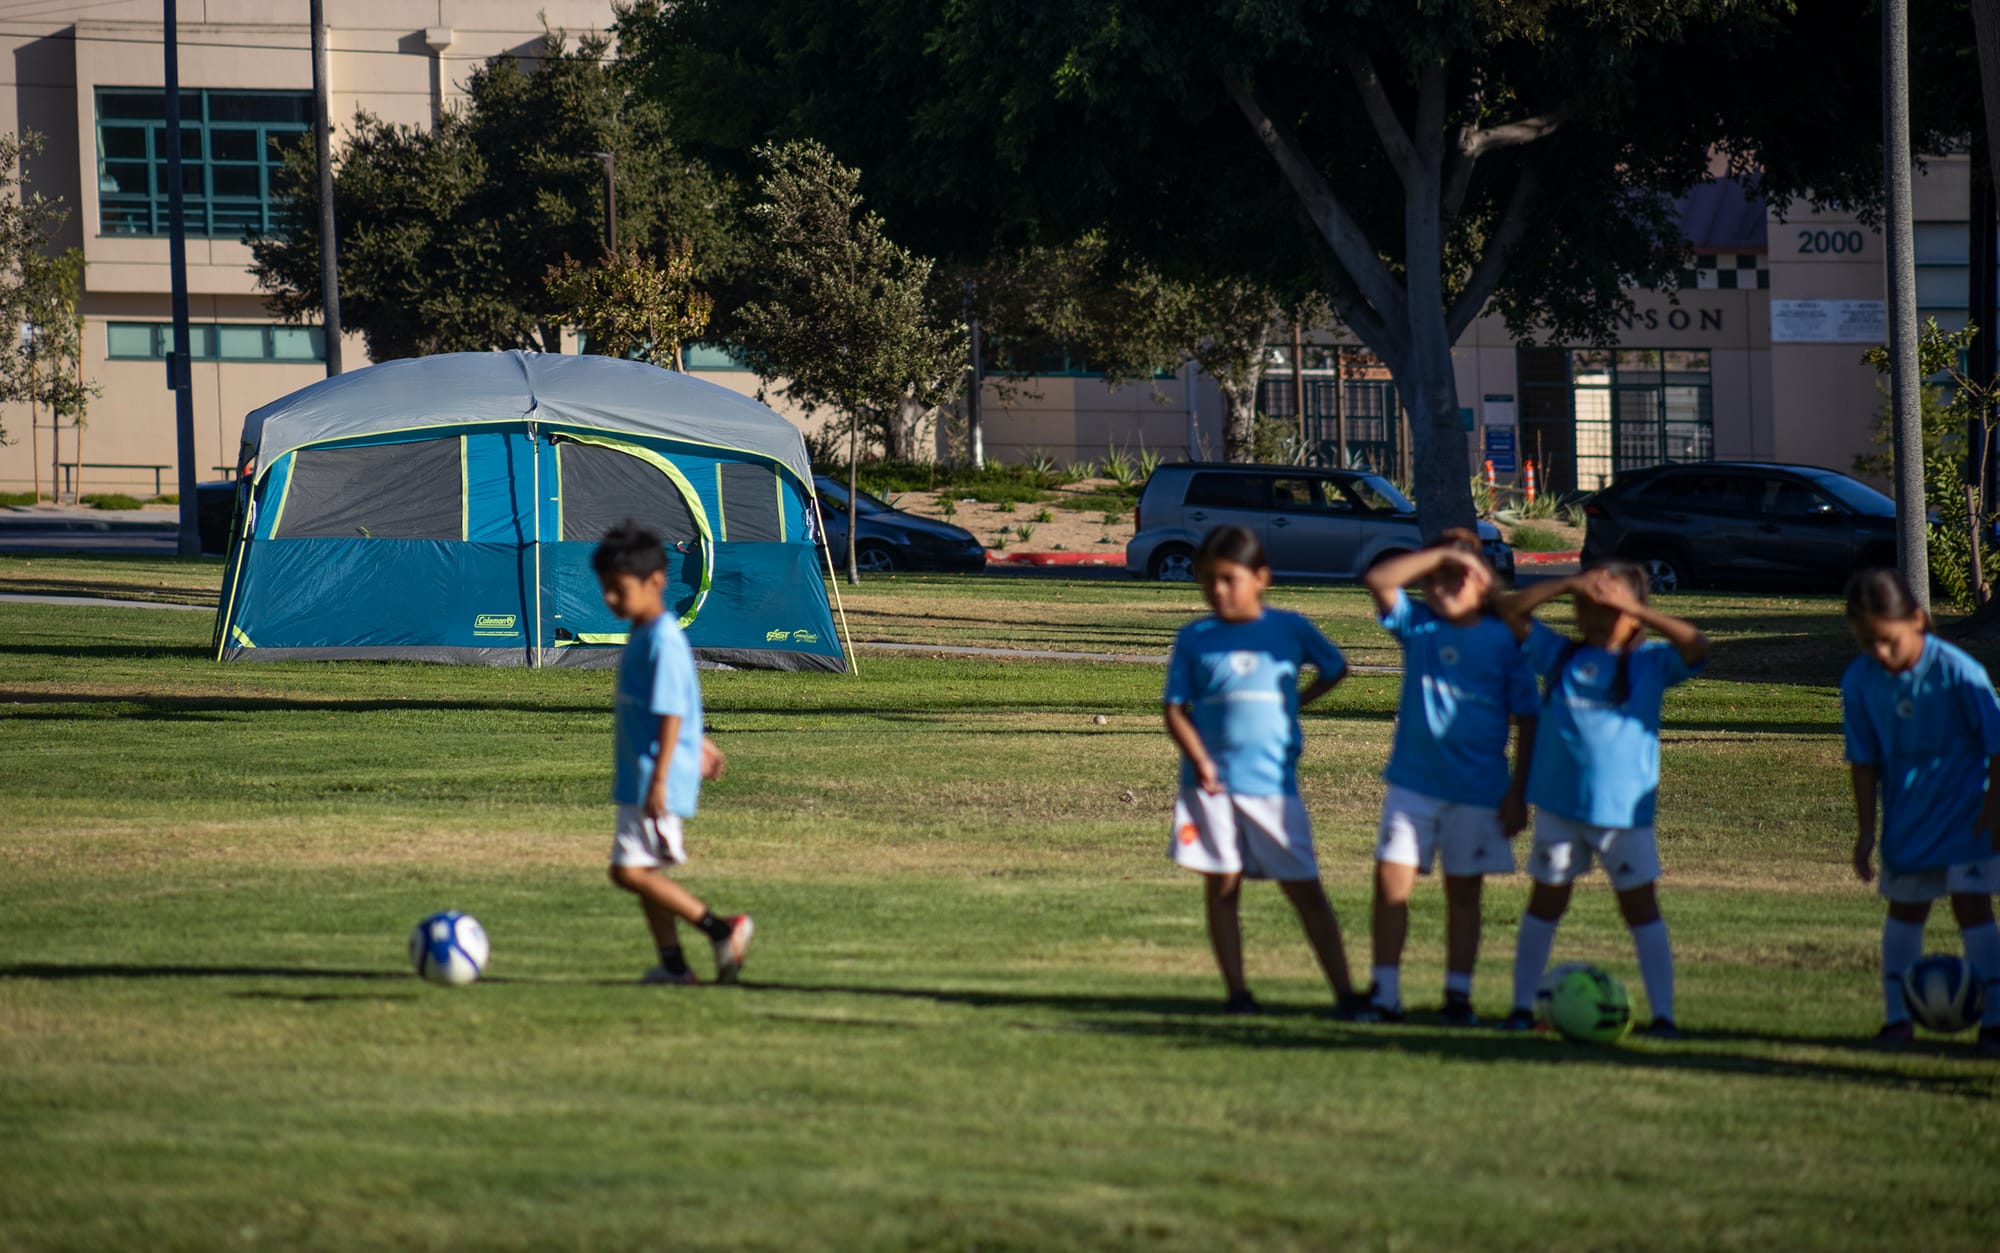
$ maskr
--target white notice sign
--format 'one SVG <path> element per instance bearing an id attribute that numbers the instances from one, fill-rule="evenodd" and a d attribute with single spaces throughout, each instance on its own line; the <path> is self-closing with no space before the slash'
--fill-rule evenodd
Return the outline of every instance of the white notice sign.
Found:
<path id="1" fill-rule="evenodd" d="M 1515 398 L 1513 394 L 1484 394 L 1483 399 L 1484 422 L 1488 426 L 1517 426 Z"/>
<path id="2" fill-rule="evenodd" d="M 1770 304 L 1771 338 L 1773 342 L 1855 343 L 1878 344 L 1887 341 L 1886 303 L 1879 300 L 1772 300 Z"/>

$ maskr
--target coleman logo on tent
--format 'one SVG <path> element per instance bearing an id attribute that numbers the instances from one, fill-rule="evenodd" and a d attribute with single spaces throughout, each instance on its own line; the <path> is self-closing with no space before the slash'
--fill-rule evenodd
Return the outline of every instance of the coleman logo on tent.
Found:
<path id="1" fill-rule="evenodd" d="M 474 623 L 474 635 L 506 635 L 510 636 L 519 634 L 516 614 L 485 613 L 476 615 Z"/>
<path id="2" fill-rule="evenodd" d="M 791 639 L 791 632 L 783 629 L 775 629 L 767 632 L 766 637 L 766 642 L 782 642 Z"/>
<path id="3" fill-rule="evenodd" d="M 791 633 L 791 638 L 793 643 L 818 643 L 817 634 L 802 628 Z"/>

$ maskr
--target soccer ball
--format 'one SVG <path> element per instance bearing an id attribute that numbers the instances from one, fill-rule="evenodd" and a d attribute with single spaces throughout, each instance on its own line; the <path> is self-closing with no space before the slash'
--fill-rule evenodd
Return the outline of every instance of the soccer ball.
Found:
<path id="1" fill-rule="evenodd" d="M 409 956 L 416 973 L 426 981 L 445 986 L 460 986 L 472 983 L 480 977 L 487 965 L 490 951 L 488 938 L 478 919 L 457 911 L 441 911 L 422 920 L 412 932 L 409 941 Z"/>
<path id="2" fill-rule="evenodd" d="M 1931 954 L 1914 963 L 1903 977 L 1903 993 L 1906 1006 L 1916 1022 L 1930 1031 L 1946 1034 L 1962 1032 L 1980 1021 L 1983 1008 L 1983 990 L 1967 964 L 1954 954 Z"/>
<path id="3" fill-rule="evenodd" d="M 1548 1012 L 1550 1022 L 1565 1038 L 1582 1043 L 1610 1044 L 1622 1039 L 1631 1028 L 1631 1010 L 1626 990 L 1616 978 L 1596 967 L 1587 965 L 1563 975 L 1551 988 Z"/>
<path id="4" fill-rule="evenodd" d="M 1550 1024 L 1550 1002 L 1556 984 L 1571 973 L 1591 969 L 1589 963 L 1577 962 L 1567 962 L 1553 967 L 1545 972 L 1538 984 L 1534 1000 L 1534 1015 L 1537 1023 Z"/>

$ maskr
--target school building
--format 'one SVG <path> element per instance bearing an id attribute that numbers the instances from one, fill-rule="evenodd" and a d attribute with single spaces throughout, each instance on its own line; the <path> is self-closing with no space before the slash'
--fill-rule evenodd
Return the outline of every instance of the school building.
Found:
<path id="1" fill-rule="evenodd" d="M 1884 338 L 1882 239 L 1843 215 L 1796 213 L 1783 222 L 1729 183 L 1702 188 L 1681 207 L 1697 259 L 1676 294 L 1643 291 L 1609 343 L 1517 345 L 1498 318 L 1481 318 L 1454 352 L 1470 470 L 1490 457 L 1503 477 L 1531 458 L 1550 488 L 1593 488 L 1621 467 L 1712 456 L 1804 461 L 1844 469 L 1868 444 L 1880 396 L 1860 351 Z M 32 6 L 0 17 L 0 127 L 38 132 L 44 147 L 23 172 L 27 191 L 61 199 L 71 210 L 60 244 L 84 250 L 84 375 L 101 388 L 83 424 L 18 405 L 0 408 L 0 491 L 174 491 L 174 398 L 165 385 L 170 326 L 161 13 L 158 0 L 102 0 L 54 17 L 60 6 Z M 220 477 L 232 460 L 244 413 L 324 376 L 319 328 L 280 325 L 256 289 L 244 234 L 269 222 L 274 161 L 268 141 L 309 130 L 311 72 L 304 0 L 281 10 L 260 0 L 181 0 L 180 42 L 198 478 Z M 361 108 L 392 122 L 427 124 L 462 94 L 469 73 L 495 54 L 532 55 L 546 24 L 576 33 L 609 25 L 610 0 L 326 0 L 332 116 L 338 129 Z M 1057 351 L 1035 361 L 1027 381 L 989 380 L 982 390 L 985 450 L 996 459 L 1099 459 L 1111 452 L 1216 456 L 1222 444 L 1220 392 L 1194 369 L 1113 390 L 1083 362 Z M 1303 428 L 1313 460 L 1400 469 L 1407 462 L 1407 430 L 1385 371 L 1334 327 L 1275 345 L 1261 408 Z M 1969 175 L 1963 158 L 1930 162 L 1916 195 L 1920 305 L 1948 326 L 1966 317 Z M 748 394 L 758 381 L 715 350 L 695 348 L 686 359 L 692 372 Z M 352 368 L 366 361 L 359 336 L 348 336 L 342 355 Z M 11 328 L 0 351 L 17 350 Z"/>

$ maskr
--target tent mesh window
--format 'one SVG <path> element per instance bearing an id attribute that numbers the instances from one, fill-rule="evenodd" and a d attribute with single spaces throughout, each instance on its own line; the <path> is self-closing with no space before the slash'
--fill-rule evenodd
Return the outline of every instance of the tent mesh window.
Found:
<path id="1" fill-rule="evenodd" d="M 738 462 L 720 464 L 718 468 L 725 538 L 731 542 L 778 542 L 784 539 L 777 475 L 772 468 L 762 464 Z"/>
<path id="2" fill-rule="evenodd" d="M 309 448 L 296 451 L 278 534 L 282 538 L 349 538 L 459 540 L 462 534 L 463 492 L 460 439 L 450 438 L 415 442 L 339 448 Z"/>
<path id="3" fill-rule="evenodd" d="M 677 485 L 649 461 L 606 446 L 565 441 L 559 445 L 562 503 L 562 540 L 598 543 L 610 529 L 630 519 L 659 534 L 667 545 L 698 541 L 700 533 L 693 514 Z"/>

